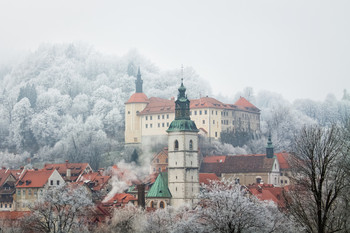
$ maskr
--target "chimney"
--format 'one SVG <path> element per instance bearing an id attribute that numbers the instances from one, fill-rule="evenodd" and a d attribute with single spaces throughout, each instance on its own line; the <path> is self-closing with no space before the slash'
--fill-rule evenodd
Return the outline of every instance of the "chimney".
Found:
<path id="1" fill-rule="evenodd" d="M 142 183 L 137 185 L 138 195 L 138 206 L 143 208 L 144 210 L 145 206 L 145 184 Z"/>
<path id="2" fill-rule="evenodd" d="M 66 173 L 66 177 L 69 178 L 71 177 L 71 169 L 67 168 Z"/>

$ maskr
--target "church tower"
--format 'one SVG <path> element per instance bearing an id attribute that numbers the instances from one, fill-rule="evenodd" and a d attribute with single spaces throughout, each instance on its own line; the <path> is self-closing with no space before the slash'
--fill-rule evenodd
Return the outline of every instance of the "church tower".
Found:
<path id="1" fill-rule="evenodd" d="M 197 196 L 199 193 L 199 168 L 198 145 L 198 130 L 194 122 L 190 118 L 190 102 L 185 94 L 186 89 L 181 81 L 181 85 L 178 90 L 179 91 L 177 99 L 175 102 L 175 118 L 170 125 L 167 131 L 168 135 L 168 186 L 172 196 L 171 201 L 171 205 L 177 207 L 186 203 L 193 204 L 197 202 Z"/>
<path id="2" fill-rule="evenodd" d="M 125 144 L 137 144 L 141 143 L 142 131 L 141 118 L 139 114 L 147 105 L 149 101 L 146 95 L 142 91 L 143 80 L 141 79 L 141 75 L 140 68 L 138 68 L 137 78 L 135 82 L 136 90 L 135 92 L 129 99 L 125 104 Z"/>

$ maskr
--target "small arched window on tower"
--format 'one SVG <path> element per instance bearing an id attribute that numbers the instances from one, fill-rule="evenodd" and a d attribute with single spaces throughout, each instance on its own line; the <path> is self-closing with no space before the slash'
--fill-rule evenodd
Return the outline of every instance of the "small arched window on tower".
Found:
<path id="1" fill-rule="evenodd" d="M 165 206 L 163 201 L 161 201 L 159 206 L 160 208 L 164 208 Z"/>
<path id="2" fill-rule="evenodd" d="M 178 150 L 179 149 L 179 145 L 178 140 L 175 140 L 174 145 L 174 150 Z"/>
<path id="3" fill-rule="evenodd" d="M 192 150 L 193 150 L 193 141 L 191 139 L 189 142 L 189 149 Z"/>

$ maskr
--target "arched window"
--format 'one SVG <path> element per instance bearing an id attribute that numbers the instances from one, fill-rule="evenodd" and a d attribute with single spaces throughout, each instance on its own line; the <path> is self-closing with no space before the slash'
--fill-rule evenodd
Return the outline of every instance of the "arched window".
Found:
<path id="1" fill-rule="evenodd" d="M 193 141 L 191 139 L 189 142 L 189 149 L 192 150 L 193 150 Z"/>
<path id="2" fill-rule="evenodd" d="M 164 208 L 164 203 L 165 202 L 161 201 L 159 206 L 161 207 L 159 208 Z"/>
<path id="3" fill-rule="evenodd" d="M 256 179 L 256 183 L 259 184 L 261 183 L 262 178 L 259 176 L 257 176 Z"/>
<path id="4" fill-rule="evenodd" d="M 156 208 L 154 206 L 154 202 L 152 200 L 150 203 L 150 207 L 152 208 Z"/>
<path id="5" fill-rule="evenodd" d="M 178 140 L 175 140 L 174 145 L 174 150 L 178 150 L 179 149 L 179 145 Z"/>

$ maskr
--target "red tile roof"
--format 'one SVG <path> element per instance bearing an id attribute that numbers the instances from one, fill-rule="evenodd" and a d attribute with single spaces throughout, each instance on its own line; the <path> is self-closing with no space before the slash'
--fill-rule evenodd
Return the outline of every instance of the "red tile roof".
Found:
<path id="1" fill-rule="evenodd" d="M 38 170 L 27 170 L 20 178 L 17 182 L 16 184 L 16 188 L 37 188 L 42 187 L 47 183 L 49 178 L 52 174 L 55 171 L 53 170 L 47 170 L 42 169 Z"/>
<path id="2" fill-rule="evenodd" d="M 126 103 L 148 103 L 149 101 L 147 97 L 144 93 L 134 93 L 129 99 Z"/>
<path id="3" fill-rule="evenodd" d="M 244 155 L 236 155 L 234 156 L 226 156 L 225 162 L 218 162 L 206 163 L 204 161 L 201 165 L 200 172 L 203 173 L 214 173 L 219 176 L 223 173 L 239 173 L 262 172 L 271 172 L 274 161 L 274 158 L 267 158 L 266 156 Z"/>
<path id="4" fill-rule="evenodd" d="M 248 101 L 242 97 L 244 100 L 239 99 L 236 103 L 240 105 L 232 104 L 226 104 L 219 101 L 214 98 L 208 97 L 203 97 L 199 99 L 194 99 L 190 100 L 190 109 L 208 108 L 223 109 L 233 110 L 238 109 L 246 111 L 252 111 L 256 112 L 260 110 L 253 105 Z M 156 97 L 152 97 L 148 99 L 148 104 L 144 110 L 139 113 L 142 115 L 156 114 L 163 113 L 171 113 L 175 111 L 175 101 Z"/>
<path id="5" fill-rule="evenodd" d="M 66 175 L 67 171 L 67 169 L 70 169 L 71 171 L 71 176 L 69 180 L 71 181 L 75 181 L 85 170 L 89 165 L 88 163 L 70 163 L 67 161 L 66 163 L 58 164 L 45 164 L 43 169 L 46 170 L 51 170 L 56 169 L 59 173 L 64 179 L 67 179 Z"/>
<path id="6" fill-rule="evenodd" d="M 276 203 L 279 207 L 285 207 L 285 204 L 283 196 L 283 191 L 284 189 L 280 187 L 274 187 L 273 185 L 263 184 L 260 185 L 256 184 L 252 184 L 254 185 L 250 185 L 247 187 L 251 194 L 252 194 L 260 200 L 265 201 L 272 201 Z"/>
<path id="7" fill-rule="evenodd" d="M 235 103 L 235 105 L 242 107 L 257 109 L 257 107 L 255 106 L 246 99 L 244 97 L 240 97 Z"/>
<path id="8" fill-rule="evenodd" d="M 99 172 L 90 172 L 86 174 L 83 174 L 77 181 L 77 182 L 92 183 L 92 187 L 91 188 L 96 191 L 98 191 L 105 187 L 108 183 L 108 182 L 111 177 L 109 176 L 104 176 Z"/>
<path id="9" fill-rule="evenodd" d="M 118 205 L 124 205 L 130 202 L 131 201 L 137 201 L 137 197 L 136 199 L 133 195 L 126 193 L 118 193 L 114 195 L 111 199 L 106 202 L 106 204 L 108 203 L 112 203 Z"/>
<path id="10" fill-rule="evenodd" d="M 11 172 L 7 169 L 0 169 L 0 187 L 2 186 L 11 174 Z"/>
<path id="11" fill-rule="evenodd" d="M 289 169 L 291 168 L 288 160 L 291 155 L 289 153 L 285 152 L 280 152 L 282 153 L 275 153 L 276 156 L 279 162 L 280 168 L 283 169 Z"/>
<path id="12" fill-rule="evenodd" d="M 203 158 L 203 163 L 220 163 L 225 162 L 225 160 L 227 156 L 207 156 Z"/>
<path id="13" fill-rule="evenodd" d="M 32 212 L 28 211 L 0 211 L 0 220 L 16 220 L 21 218 L 25 216 L 30 214 Z"/>
<path id="14" fill-rule="evenodd" d="M 199 173 L 199 182 L 200 184 L 204 184 L 209 185 L 210 183 L 210 181 L 219 181 L 219 178 L 213 173 Z"/>

